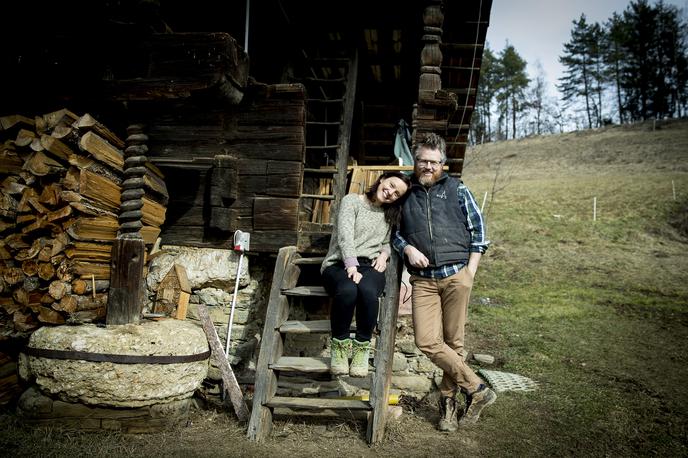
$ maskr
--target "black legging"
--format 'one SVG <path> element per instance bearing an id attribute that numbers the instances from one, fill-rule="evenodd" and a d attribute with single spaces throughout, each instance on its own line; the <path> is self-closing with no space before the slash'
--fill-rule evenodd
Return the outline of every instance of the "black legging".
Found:
<path id="1" fill-rule="evenodd" d="M 377 323 L 378 307 L 378 300 L 384 291 L 385 283 L 385 274 L 377 271 L 371 267 L 369 259 L 359 258 L 358 272 L 363 276 L 358 284 L 348 277 L 342 262 L 328 267 L 323 272 L 324 288 L 333 299 L 333 303 L 330 316 L 332 337 L 339 339 L 347 339 L 350 335 L 350 328 L 355 308 L 356 311 L 356 341 L 370 341 L 372 333 Z"/>

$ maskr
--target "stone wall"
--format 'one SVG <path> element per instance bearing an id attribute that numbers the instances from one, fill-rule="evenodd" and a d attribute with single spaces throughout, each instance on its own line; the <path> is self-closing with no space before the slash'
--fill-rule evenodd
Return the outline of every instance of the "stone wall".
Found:
<path id="1" fill-rule="evenodd" d="M 152 311 L 158 286 L 175 264 L 185 267 L 191 290 L 186 320 L 201 325 L 198 310 L 198 304 L 205 304 L 224 348 L 226 344 L 227 331 L 240 257 L 238 253 L 231 250 L 178 246 L 165 246 L 151 260 L 146 280 L 148 301 L 143 311 Z M 231 364 L 240 383 L 253 383 L 253 377 L 270 285 L 274 259 L 268 256 L 248 254 L 243 256 L 232 327 L 230 346 Z M 221 376 L 219 369 L 212 360 L 206 385 L 212 386 L 211 392 L 218 393 Z"/>

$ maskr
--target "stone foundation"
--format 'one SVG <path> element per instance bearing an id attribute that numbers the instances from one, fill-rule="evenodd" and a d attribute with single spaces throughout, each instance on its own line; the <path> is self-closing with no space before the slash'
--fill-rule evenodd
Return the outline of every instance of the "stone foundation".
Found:
<path id="1" fill-rule="evenodd" d="M 190 407 L 193 402 L 190 398 L 145 406 L 137 408 L 114 408 L 87 406 L 83 404 L 71 403 L 51 398 L 43 394 L 35 387 L 31 387 L 21 395 L 17 405 L 17 415 L 26 423 L 38 425 L 55 425 L 68 429 L 74 429 L 90 431 L 103 430 L 130 433 L 141 433 L 160 432 L 175 426 L 186 424 L 189 415 Z"/>

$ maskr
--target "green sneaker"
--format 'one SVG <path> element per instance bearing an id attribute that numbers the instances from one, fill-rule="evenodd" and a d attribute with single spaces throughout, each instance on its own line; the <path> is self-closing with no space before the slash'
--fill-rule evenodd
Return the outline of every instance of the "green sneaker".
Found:
<path id="1" fill-rule="evenodd" d="M 352 341 L 351 339 L 345 339 L 341 340 L 336 338 L 331 338 L 331 348 L 330 371 L 332 375 L 344 375 L 349 373 L 349 363 L 348 359 L 351 351 Z"/>
<path id="2" fill-rule="evenodd" d="M 366 377 L 368 373 L 368 368 L 370 348 L 370 341 L 359 342 L 355 338 L 352 343 L 352 361 L 349 370 L 349 375 L 353 377 Z"/>

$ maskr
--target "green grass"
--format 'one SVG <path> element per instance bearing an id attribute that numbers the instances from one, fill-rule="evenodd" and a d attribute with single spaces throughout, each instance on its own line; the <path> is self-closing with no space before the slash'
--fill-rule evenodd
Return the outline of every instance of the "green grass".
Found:
<path id="1" fill-rule="evenodd" d="M 528 455 L 686 456 L 688 395 L 685 344 L 688 340 L 688 261 L 686 240 L 667 223 L 671 216 L 682 204 L 671 199 L 671 179 L 682 189 L 688 189 L 688 176 L 680 174 L 581 176 L 561 176 L 510 182 L 496 197 L 486 214 L 493 244 L 481 265 L 475 289 L 469 328 L 469 344 L 473 350 L 495 354 L 500 370 L 526 375 L 540 382 L 541 389 L 530 394 L 508 393 L 502 396 L 490 425 L 494 438 L 482 451 L 495 457 L 505 452 Z M 491 188 L 491 181 L 468 183 L 478 197 Z M 596 195 L 598 203 L 597 221 L 592 222 L 592 199 Z M 487 296 L 492 306 L 480 305 Z"/>

